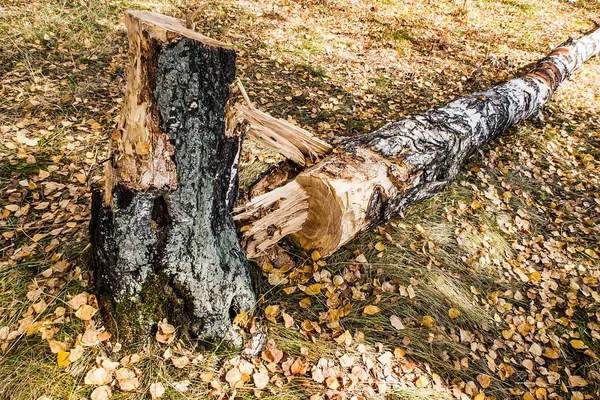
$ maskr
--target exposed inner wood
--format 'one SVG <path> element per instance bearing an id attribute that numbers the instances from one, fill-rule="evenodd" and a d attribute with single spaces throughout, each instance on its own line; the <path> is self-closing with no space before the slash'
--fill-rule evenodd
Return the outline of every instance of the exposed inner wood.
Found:
<path id="1" fill-rule="evenodd" d="M 188 334 L 202 338 L 241 344 L 241 337 L 232 324 L 232 318 L 241 311 L 250 312 L 256 304 L 245 255 L 240 245 L 232 218 L 232 209 L 237 197 L 241 139 L 248 126 L 230 101 L 230 88 L 235 78 L 236 54 L 232 48 L 186 29 L 178 20 L 145 12 L 127 12 L 126 17 L 131 49 L 130 53 L 125 103 L 121 121 L 111 140 L 111 157 L 104 202 L 99 191 L 94 192 L 90 227 L 95 288 L 111 320 L 124 316 L 123 324 L 147 334 L 153 323 L 165 318 L 180 326 Z"/>
<path id="2" fill-rule="evenodd" d="M 156 59 L 161 48 L 169 43 L 173 43 L 185 37 L 202 43 L 209 46 L 231 49 L 229 45 L 207 37 L 185 27 L 179 19 L 144 11 L 126 11 L 125 16 L 129 45 L 127 79 L 128 90 L 125 96 L 118 126 L 111 136 L 110 152 L 113 159 L 106 167 L 104 200 L 106 204 L 112 204 L 112 191 L 117 182 L 133 190 L 153 188 L 161 189 L 166 187 L 174 189 L 177 185 L 177 177 L 174 164 L 172 160 L 174 149 L 166 134 L 158 128 L 159 119 L 154 96 L 151 89 L 155 87 L 156 73 Z"/>
<path id="3" fill-rule="evenodd" d="M 359 233 L 397 215 L 412 204 L 439 193 L 455 178 L 466 159 L 486 142 L 500 135 L 516 123 L 537 115 L 559 85 L 588 59 L 600 52 L 600 30 L 596 28 L 580 39 L 567 41 L 538 63 L 529 74 L 503 83 L 484 91 L 458 99 L 439 109 L 411 116 L 370 133 L 345 140 L 340 148 L 324 160 L 298 175 L 295 181 L 253 200 L 252 205 L 268 199 L 269 204 L 278 204 L 271 212 L 259 207 L 260 211 L 252 217 L 253 208 L 246 209 L 244 218 L 248 220 L 246 240 L 253 250 L 248 253 L 251 257 L 275 243 L 282 235 L 256 234 L 257 226 L 265 227 L 275 220 L 280 225 L 285 222 L 279 218 L 293 210 L 307 216 L 301 226 L 294 224 L 286 225 L 287 238 L 300 247 L 308 251 L 316 249 L 324 256 L 332 253 Z"/>
<path id="4" fill-rule="evenodd" d="M 331 152 L 332 148 L 329 144 L 317 138 L 309 132 L 301 128 L 282 119 L 275 118 L 255 108 L 251 103 L 242 85 L 238 82 L 238 86 L 246 104 L 238 104 L 237 107 L 240 114 L 250 125 L 248 136 L 260 145 L 273 150 L 281 154 L 285 157 L 302 166 L 306 164 L 305 158 L 309 158 L 313 161 L 326 155 Z"/>

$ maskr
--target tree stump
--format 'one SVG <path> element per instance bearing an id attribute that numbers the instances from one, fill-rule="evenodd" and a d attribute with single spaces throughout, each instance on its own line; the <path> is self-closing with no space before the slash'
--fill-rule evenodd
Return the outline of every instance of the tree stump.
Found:
<path id="1" fill-rule="evenodd" d="M 238 241 L 231 215 L 237 195 L 237 175 L 243 126 L 227 122 L 234 120 L 227 105 L 235 73 L 236 54 L 231 47 L 188 29 L 177 19 L 142 11 L 127 11 L 126 18 L 129 46 L 129 61 L 126 92 L 120 122 L 110 140 L 110 159 L 107 165 L 104 193 L 94 192 L 92 203 L 92 218 L 90 226 L 95 284 L 105 309 L 122 333 L 125 326 L 129 335 L 148 333 L 151 326 L 163 318 L 180 325 L 197 337 L 241 344 L 241 338 L 232 327 L 232 319 L 238 312 L 251 310 L 255 303 L 245 255 Z"/>

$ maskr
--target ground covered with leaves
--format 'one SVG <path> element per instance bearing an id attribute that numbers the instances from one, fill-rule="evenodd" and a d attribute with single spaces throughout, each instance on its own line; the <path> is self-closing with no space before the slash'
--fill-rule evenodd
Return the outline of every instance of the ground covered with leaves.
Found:
<path id="1" fill-rule="evenodd" d="M 159 323 L 155 336 L 136 343 L 123 342 L 118 330 L 107 331 L 99 314 L 89 269 L 88 225 L 91 187 L 101 184 L 107 141 L 118 117 L 124 83 L 127 47 L 121 12 L 127 8 L 146 9 L 180 17 L 199 6 L 192 1 L 83 0 L 4 0 L 0 5 L 0 333 L 0 397 L 12 399 L 241 398 L 379 399 L 594 399 L 600 397 L 600 101 L 600 63 L 593 59 L 560 88 L 544 111 L 545 121 L 523 123 L 473 156 L 456 182 L 443 194 L 407 210 L 404 215 L 359 238 L 326 259 L 283 246 L 251 267 L 260 297 L 254 318 L 239 314 L 235 321 L 245 333 L 263 326 L 269 343 L 258 359 L 239 357 L 240 351 L 187 339 L 166 321 Z M 235 45 L 238 53 L 238 73 L 256 106 L 275 116 L 285 118 L 328 140 L 368 132 L 386 123 L 436 106 L 521 73 L 568 37 L 584 34 L 600 11 L 595 1 L 472 0 L 438 1 L 356 0 L 238 1 L 209 3 L 197 19 L 197 31 Z M 259 171 L 278 161 L 270 154 L 250 145 L 242 162 L 246 171 Z"/>

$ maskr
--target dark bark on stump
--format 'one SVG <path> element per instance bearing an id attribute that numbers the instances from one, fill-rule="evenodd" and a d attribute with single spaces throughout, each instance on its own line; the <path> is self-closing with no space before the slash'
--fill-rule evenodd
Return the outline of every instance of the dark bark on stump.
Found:
<path id="1" fill-rule="evenodd" d="M 233 129 L 226 130 L 226 105 L 235 73 L 235 52 L 229 48 L 204 39 L 178 25 L 177 20 L 142 12 L 129 12 L 127 16 L 130 44 L 130 68 L 128 72 L 128 85 L 121 123 L 111 142 L 111 161 L 107 173 L 106 194 L 94 193 L 92 205 L 91 237 L 96 288 L 118 322 L 130 323 L 143 329 L 165 317 L 201 338 L 224 339 L 231 343 L 240 344 L 240 337 L 232 328 L 231 320 L 238 312 L 251 310 L 255 302 L 244 253 L 238 241 L 231 215 L 237 193 L 237 173 L 241 135 Z"/>

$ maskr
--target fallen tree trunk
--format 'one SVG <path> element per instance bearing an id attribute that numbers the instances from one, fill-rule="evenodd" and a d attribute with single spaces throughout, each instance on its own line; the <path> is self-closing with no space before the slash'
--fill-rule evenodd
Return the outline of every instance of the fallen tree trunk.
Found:
<path id="1" fill-rule="evenodd" d="M 318 250 L 322 256 L 331 254 L 358 234 L 397 215 L 410 205 L 439 193 L 457 176 L 460 167 L 470 155 L 488 141 L 500 135 L 513 125 L 537 115 L 559 85 L 587 60 L 600 52 L 600 30 L 597 28 L 578 40 L 568 40 L 539 62 L 528 75 L 495 86 L 487 90 L 458 99 L 439 109 L 408 117 L 371 133 L 348 139 L 329 157 L 298 175 L 295 180 L 282 187 L 258 197 L 239 209 L 235 219 L 246 225 L 241 228 L 248 257 L 255 257 L 284 237 L 305 250 Z"/>
<path id="2" fill-rule="evenodd" d="M 231 215 L 237 195 L 237 181 L 242 125 L 225 126 L 237 117 L 225 112 L 235 73 L 235 52 L 231 47 L 185 28 L 179 20 L 148 12 L 128 11 L 126 16 L 129 44 L 129 64 L 126 93 L 120 122 L 110 141 L 111 158 L 107 166 L 105 192 L 94 192 L 90 228 L 96 288 L 110 313 L 108 322 L 114 321 L 122 332 L 127 326 L 132 334 L 145 333 L 154 323 L 166 318 L 199 337 L 240 343 L 240 338 L 232 328 L 231 319 L 241 311 L 249 311 L 256 305 L 245 256 L 238 241 Z"/>

